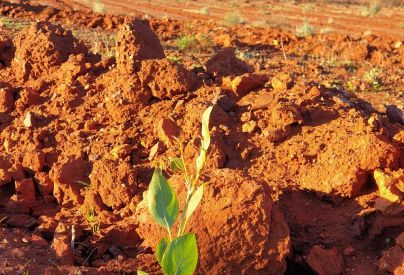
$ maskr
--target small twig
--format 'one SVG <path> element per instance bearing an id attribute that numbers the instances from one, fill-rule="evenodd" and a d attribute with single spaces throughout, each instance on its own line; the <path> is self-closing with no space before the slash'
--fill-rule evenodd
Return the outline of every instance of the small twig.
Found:
<path id="1" fill-rule="evenodd" d="M 57 267 L 59 266 L 54 262 L 49 259 L 48 258 L 48 262 L 52 264 Z"/>
<path id="2" fill-rule="evenodd" d="M 74 251 L 75 237 L 75 229 L 74 225 L 72 225 L 71 230 L 71 235 L 72 233 L 71 240 L 71 247 Z"/>
<path id="3" fill-rule="evenodd" d="M 97 248 L 97 247 L 93 249 L 85 260 L 81 266 L 85 266 L 84 265 L 89 259 Z"/>
<path id="4" fill-rule="evenodd" d="M 31 258 L 25 265 L 24 263 L 23 269 L 27 267 L 27 266 L 32 260 Z"/>
<path id="5" fill-rule="evenodd" d="M 287 61 L 287 57 L 284 49 L 283 38 L 282 34 L 281 37 L 281 46 L 283 54 L 285 61 Z"/>

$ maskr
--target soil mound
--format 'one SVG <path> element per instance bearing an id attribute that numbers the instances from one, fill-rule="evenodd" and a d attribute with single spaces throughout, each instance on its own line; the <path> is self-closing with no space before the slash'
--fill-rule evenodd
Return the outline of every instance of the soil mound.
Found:
<path id="1" fill-rule="evenodd" d="M 156 59 L 160 59 L 165 57 L 164 51 L 156 34 L 151 29 L 148 21 L 137 19 L 127 19 L 123 25 L 119 28 L 116 39 L 116 57 L 117 67 L 121 70 L 127 72 L 132 72 L 139 69 L 141 60 Z"/>
<path id="2" fill-rule="evenodd" d="M 15 55 L 12 63 L 12 67 L 16 74 L 17 78 L 27 80 L 30 78 L 35 79 L 39 78 L 42 74 L 49 74 L 54 69 L 59 66 L 68 59 L 70 54 L 86 53 L 86 50 L 83 44 L 79 43 L 77 39 L 72 35 L 71 31 L 67 31 L 59 26 L 42 22 L 40 23 L 36 23 L 20 32 L 13 41 L 15 48 Z"/>
<path id="3" fill-rule="evenodd" d="M 237 172 L 228 169 L 224 169 L 212 175 L 211 184 L 215 187 L 207 189 L 200 207 L 195 213 L 193 218 L 190 222 L 189 230 L 197 235 L 200 259 L 199 266 L 199 273 L 223 273 L 227 274 L 240 273 L 245 274 L 261 272 L 267 274 L 283 274 L 286 269 L 286 257 L 291 252 L 289 230 L 280 211 L 274 206 L 268 192 L 263 188 L 264 184 L 248 178 Z M 145 198 L 139 205 L 136 212 L 138 227 L 137 232 L 143 240 L 143 245 L 150 247 L 154 250 L 157 244 L 166 232 L 152 220 L 147 208 L 147 202 Z M 179 192 L 180 205 L 185 195 L 185 186 L 180 177 L 174 177 L 170 181 Z"/>

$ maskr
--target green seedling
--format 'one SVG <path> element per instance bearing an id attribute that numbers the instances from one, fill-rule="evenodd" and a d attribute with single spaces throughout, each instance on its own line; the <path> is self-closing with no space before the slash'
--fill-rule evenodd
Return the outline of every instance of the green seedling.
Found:
<path id="1" fill-rule="evenodd" d="M 100 229 L 100 222 L 98 221 L 96 221 L 95 212 L 93 207 L 91 207 L 89 211 L 86 214 L 86 219 L 91 229 L 91 231 L 93 234 L 99 231 Z"/>
<path id="2" fill-rule="evenodd" d="M 373 90 L 379 90 L 381 87 L 382 89 L 382 83 L 380 77 L 380 73 L 381 73 L 380 69 L 376 68 L 372 68 L 364 74 L 364 80 L 370 85 L 371 85 Z"/>
<path id="3" fill-rule="evenodd" d="M 176 40 L 176 44 L 179 50 L 183 51 L 186 50 L 190 50 L 194 48 L 197 44 L 197 41 L 195 37 L 193 36 L 181 36 Z"/>
<path id="4" fill-rule="evenodd" d="M 195 164 L 195 174 L 191 175 L 189 168 L 185 162 L 182 144 L 180 142 L 180 157 L 170 158 L 170 167 L 172 171 L 179 172 L 183 175 L 185 186 L 187 191 L 185 201 L 180 215 L 180 207 L 177 197 L 170 184 L 164 175 L 161 168 L 156 168 L 152 177 L 149 187 L 147 197 L 149 211 L 154 221 L 164 228 L 167 232 L 168 236 L 161 239 L 156 248 L 156 257 L 165 275 L 192 275 L 196 268 L 198 260 L 198 250 L 195 232 L 187 232 L 187 226 L 192 215 L 202 200 L 205 184 L 199 180 L 206 163 L 207 153 L 210 144 L 209 121 L 211 112 L 213 108 L 212 106 L 205 110 L 202 116 L 201 145 L 200 151 Z M 174 227 L 179 214 L 180 218 L 178 225 Z M 138 271 L 138 274 L 146 274 L 142 271 Z"/>
<path id="5" fill-rule="evenodd" d="M 314 34 L 314 30 L 313 26 L 311 26 L 307 20 L 308 19 L 305 19 L 302 25 L 298 26 L 296 29 L 296 36 L 299 37 L 306 37 L 310 36 Z"/>

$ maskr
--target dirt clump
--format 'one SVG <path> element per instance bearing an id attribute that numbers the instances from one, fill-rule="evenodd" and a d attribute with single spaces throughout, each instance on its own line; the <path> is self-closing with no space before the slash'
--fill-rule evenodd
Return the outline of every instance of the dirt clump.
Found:
<path id="1" fill-rule="evenodd" d="M 136 178 L 137 174 L 135 170 L 128 163 L 123 161 L 103 160 L 99 160 L 93 163 L 93 169 L 90 176 L 91 185 L 101 197 L 103 203 L 110 208 L 114 210 L 118 210 L 130 204 L 132 198 L 137 190 L 137 182 Z"/>
<path id="2" fill-rule="evenodd" d="M 71 31 L 65 31 L 62 27 L 44 22 L 36 23 L 28 27 L 21 32 L 14 38 L 13 42 L 15 46 L 15 55 L 12 63 L 12 67 L 18 79 L 28 80 L 29 78 L 36 79 L 40 77 L 44 74 L 48 74 L 54 69 L 59 66 L 64 62 L 68 60 L 70 54 L 86 53 L 85 46 L 81 43 L 72 35 Z"/>
<path id="3" fill-rule="evenodd" d="M 57 200 L 59 204 L 63 205 L 64 203 L 71 202 L 75 204 L 83 204 L 84 199 L 80 191 L 84 185 L 89 183 L 89 179 L 88 177 L 91 171 L 92 164 L 87 161 L 79 159 L 75 159 L 71 158 L 57 163 L 53 166 L 49 173 L 51 179 L 54 183 L 54 195 Z"/>
<path id="4" fill-rule="evenodd" d="M 139 19 L 127 19 L 123 25 L 119 28 L 116 39 L 116 57 L 117 67 L 124 72 L 131 72 L 139 70 L 140 68 L 141 61 L 152 59 L 160 59 L 165 58 L 165 55 L 159 39 L 155 33 L 151 29 L 148 21 Z"/>
<path id="5" fill-rule="evenodd" d="M 337 248 L 325 249 L 318 246 L 314 246 L 310 251 L 309 255 L 307 256 L 306 261 L 312 269 L 316 274 L 323 275 L 335 275 L 342 274 L 344 270 L 343 261 L 342 255 L 339 252 Z"/>
<path id="6" fill-rule="evenodd" d="M 388 172 L 382 171 L 379 169 L 374 170 L 374 178 L 379 190 L 380 197 L 384 198 L 391 202 L 402 202 L 404 194 L 404 171 L 403 169 L 392 172 Z"/>
<path id="7" fill-rule="evenodd" d="M 238 76 L 247 73 L 252 73 L 253 69 L 250 65 L 240 59 L 236 56 L 234 48 L 222 48 L 217 54 L 207 61 L 206 64 L 207 71 L 211 77 L 218 78 L 225 76 Z"/>
<path id="8" fill-rule="evenodd" d="M 388 272 L 395 275 L 403 274 L 404 272 L 404 233 L 401 233 L 395 240 L 396 245 L 389 248 L 384 251 L 382 256 L 379 261 L 379 267 L 381 271 Z"/>
<path id="9" fill-rule="evenodd" d="M 270 274 L 282 274 L 286 269 L 286 258 L 291 251 L 289 231 L 280 212 L 274 205 L 270 197 L 261 184 L 247 178 L 240 173 L 226 169 L 214 174 L 212 188 L 207 189 L 200 207 L 195 211 L 195 218 L 190 223 L 189 230 L 197 234 L 200 258 L 199 267 L 199 272 L 228 273 L 240 273 L 263 272 Z M 137 208 L 138 235 L 144 240 L 143 245 L 154 249 L 165 231 L 154 223 L 147 209 L 147 204 L 144 199 Z M 183 200 L 185 189 L 180 177 L 169 179 L 175 189 L 179 190 L 179 201 Z M 229 179 L 228 172 L 232 175 Z"/>
<path id="10" fill-rule="evenodd" d="M 268 81 L 268 77 L 266 75 L 254 74 L 247 73 L 240 76 L 235 77 L 234 79 L 229 79 L 228 81 L 225 77 L 223 80 L 224 84 L 223 82 L 222 88 L 224 86 L 232 91 L 237 97 L 241 97 L 246 95 L 250 91 L 264 87 L 265 83 Z M 228 83 L 225 84 L 226 80 Z"/>
<path id="11" fill-rule="evenodd" d="M 7 113 L 13 110 L 15 106 L 14 103 L 14 92 L 11 86 L 5 83 L 0 83 L 0 113 Z"/>
<path id="12" fill-rule="evenodd" d="M 151 91 L 153 96 L 159 99 L 168 99 L 180 95 L 184 95 L 189 92 L 195 83 L 196 79 L 194 75 L 189 71 L 185 69 L 182 65 L 172 62 L 167 59 L 163 59 L 159 60 L 147 60 L 142 62 L 139 75 L 143 88 Z"/>

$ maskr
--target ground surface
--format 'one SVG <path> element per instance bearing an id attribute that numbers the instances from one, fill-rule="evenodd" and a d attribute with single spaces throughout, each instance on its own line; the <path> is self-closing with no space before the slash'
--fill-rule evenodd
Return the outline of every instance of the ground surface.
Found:
<path id="1" fill-rule="evenodd" d="M 197 152 L 202 111 L 209 105 L 215 105 L 211 120 L 212 144 L 204 180 L 210 183 L 202 204 L 190 226 L 197 233 L 200 250 L 199 274 L 227 274 L 404 274 L 404 207 L 402 202 L 404 189 L 404 55 L 403 9 L 398 5 L 384 7 L 373 16 L 364 16 L 367 6 L 360 5 L 253 1 L 180 1 L 104 1 L 104 14 L 93 14 L 90 1 L 44 1 L 1 1 L 0 6 L 0 142 L 0 273 L 11 274 L 111 274 L 134 273 L 141 268 L 155 275 L 160 273 L 152 252 L 163 231 L 152 223 L 143 199 L 155 165 L 179 154 L 176 137 L 184 142 L 186 160 L 192 162 Z M 305 19 L 315 32 L 301 38 L 297 30 Z M 181 193 L 180 178 L 167 171 L 175 188 Z M 151 23 L 129 20 L 128 15 L 149 19 Z M 239 15 L 229 21 L 228 13 Z"/>

